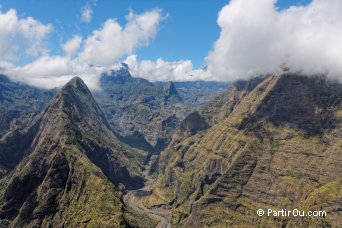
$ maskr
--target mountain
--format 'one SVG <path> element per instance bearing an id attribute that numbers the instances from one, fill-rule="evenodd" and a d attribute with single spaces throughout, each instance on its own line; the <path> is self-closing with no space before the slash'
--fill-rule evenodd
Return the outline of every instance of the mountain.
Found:
<path id="1" fill-rule="evenodd" d="M 262 77 L 257 77 L 247 81 L 239 80 L 233 83 L 230 87 L 220 94 L 214 97 L 199 108 L 193 112 L 188 115 L 180 124 L 180 125 L 176 130 L 173 136 L 171 144 L 175 144 L 182 140 L 195 134 L 200 131 L 208 129 L 214 125 L 219 123 L 229 116 L 229 115 L 235 108 L 239 103 L 241 99 L 254 89 L 263 79 Z"/>
<path id="2" fill-rule="evenodd" d="M 342 183 L 341 179 L 342 163 L 341 157 L 342 153 L 342 84 L 319 76 L 308 77 L 295 74 L 285 73 L 280 75 L 272 75 L 246 82 L 240 82 L 241 87 L 235 85 L 184 120 L 173 137 L 173 142 L 161 153 L 159 174 L 151 196 L 144 202 L 147 207 L 171 206 L 173 227 L 253 227 L 257 226 L 268 227 L 339 227 L 342 223 Z M 324 217 L 281 217 L 266 216 L 260 217 L 256 215 L 258 209 L 286 210 L 315 211 L 324 210 L 328 214 Z"/>
<path id="3" fill-rule="evenodd" d="M 211 92 L 201 92 L 201 88 L 205 85 L 205 82 L 198 83 L 197 87 L 189 82 L 178 88 L 176 82 L 164 82 L 152 83 L 144 79 L 131 76 L 127 65 L 123 64 L 121 68 L 117 70 L 113 70 L 101 76 L 100 83 L 101 90 L 94 93 L 94 97 L 104 112 L 112 128 L 116 130 L 116 135 L 124 142 L 134 147 L 146 150 L 152 153 L 156 153 L 163 149 L 169 142 L 173 132 L 184 118 L 191 112 L 202 104 L 213 95 L 219 93 L 219 89 L 214 92 L 214 85 L 211 85 Z"/>
<path id="4" fill-rule="evenodd" d="M 174 83 L 171 81 L 167 84 L 166 89 L 166 91 L 168 96 L 177 96 L 179 95 Z"/>
<path id="5" fill-rule="evenodd" d="M 222 93 L 227 89 L 229 84 L 225 82 L 209 81 L 189 81 L 179 82 L 175 81 L 174 84 L 179 94 L 183 99 L 183 102 L 188 103 L 198 103 L 200 106 L 204 104 L 209 101 L 212 97 Z"/>
<path id="6" fill-rule="evenodd" d="M 167 104 L 177 103 L 181 103 L 182 101 L 182 99 L 179 94 L 177 89 L 172 81 L 168 82 L 163 84 L 164 94 L 164 106 L 169 105 Z"/>
<path id="7" fill-rule="evenodd" d="M 6 172 L 0 180 L 0 226 L 21 227 L 90 227 L 96 226 L 107 227 L 130 226 L 143 226 L 150 227 L 154 225 L 153 221 L 129 210 L 125 207 L 121 199 L 121 191 L 124 187 L 128 189 L 141 187 L 143 183 L 140 165 L 146 155 L 144 152 L 131 148 L 118 140 L 113 134 L 105 117 L 86 86 L 80 78 L 74 78 L 62 88 L 60 92 L 55 96 L 46 109 L 36 117 L 25 134 L 19 139 L 10 134 L 0 141 L 0 167 L 4 167 Z"/>
<path id="8" fill-rule="evenodd" d="M 165 126 L 170 125 L 169 122 L 176 126 L 179 122 L 179 116 L 176 115 L 176 110 L 171 111 L 171 105 L 165 107 L 164 102 L 166 96 L 163 88 L 157 86 L 144 79 L 132 77 L 127 68 L 123 67 L 120 69 L 103 75 L 100 80 L 102 90 L 94 93 L 95 98 L 104 112 L 112 128 L 116 130 L 116 134 L 121 140 L 134 147 L 152 152 L 157 151 L 164 147 L 170 132 L 166 132 Z M 182 109 L 187 108 L 182 106 Z"/>
<path id="9" fill-rule="evenodd" d="M 136 78 L 131 76 L 128 65 L 124 63 L 121 63 L 121 67 L 119 69 L 115 70 L 111 70 L 108 72 L 103 74 L 100 79 L 100 83 L 101 87 L 105 90 L 111 89 L 114 85 L 120 85 L 133 84 L 143 86 L 141 85 L 148 86 L 153 86 L 153 84 L 147 80 L 142 78 Z"/>
<path id="10" fill-rule="evenodd" d="M 168 84 L 172 83 L 177 93 L 181 98 L 183 103 L 195 106 L 192 111 L 209 101 L 213 97 L 224 92 L 228 87 L 229 84 L 225 82 L 207 81 L 187 81 L 181 82 L 175 81 L 173 82 L 155 82 L 155 85 L 162 86 L 167 88 Z"/>

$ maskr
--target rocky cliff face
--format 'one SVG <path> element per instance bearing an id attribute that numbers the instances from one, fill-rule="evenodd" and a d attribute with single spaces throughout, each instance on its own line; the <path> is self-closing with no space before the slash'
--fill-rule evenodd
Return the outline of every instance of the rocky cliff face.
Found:
<path id="1" fill-rule="evenodd" d="M 163 125 L 167 124 L 166 122 L 173 122 L 178 125 L 180 117 L 174 107 L 172 112 L 171 109 L 174 103 L 166 105 L 164 100 L 168 100 L 168 96 L 164 95 L 164 91 L 162 87 L 158 87 L 144 79 L 138 78 L 133 78 L 126 67 L 121 69 L 102 76 L 101 83 L 102 91 L 95 93 L 95 97 L 104 111 L 109 122 L 112 128 L 116 130 L 117 135 L 120 139 L 128 144 L 138 148 L 152 152 L 160 150 L 167 142 L 170 133 L 163 129 Z M 179 104 L 181 109 L 187 108 Z"/>
<path id="2" fill-rule="evenodd" d="M 144 79 L 132 77 L 126 65 L 124 65 L 118 70 L 109 72 L 101 77 L 101 91 L 95 93 L 95 98 L 104 112 L 110 124 L 117 132 L 117 136 L 129 145 L 154 153 L 158 152 L 166 146 L 169 142 L 173 132 L 182 120 L 193 110 L 201 104 L 203 104 L 207 99 L 221 90 L 214 90 L 228 85 L 221 83 L 212 83 L 210 88 L 205 87 L 206 83 L 202 82 L 195 88 L 193 83 L 184 84 L 180 83 L 180 93 L 174 82 L 164 82 L 152 83 Z M 202 88 L 206 88 L 205 92 L 201 92 Z"/>
<path id="3" fill-rule="evenodd" d="M 178 128 L 175 132 L 173 136 L 171 144 L 173 145 L 186 138 L 194 135 L 199 132 L 207 129 L 214 125 L 219 123 L 229 116 L 229 115 L 235 108 L 238 105 L 242 98 L 249 94 L 263 79 L 262 77 L 258 77 L 247 81 L 242 81 L 244 80 L 234 82 L 227 90 L 220 94 L 214 97 L 199 108 L 193 112 L 188 115 L 180 124 Z"/>
<path id="4" fill-rule="evenodd" d="M 172 217 L 174 226 L 226 226 L 257 226 L 308 227 L 327 226 L 338 227 L 342 222 L 341 162 L 342 144 L 342 84 L 327 80 L 323 77 L 308 77 L 290 74 L 268 76 L 253 86 L 237 99 L 232 99 L 225 105 L 220 105 L 205 117 L 202 110 L 196 113 L 197 118 L 207 123 L 199 129 L 191 130 L 199 121 L 184 123 L 190 130 L 187 137 L 181 137 L 161 154 L 169 159 L 164 162 L 164 170 L 160 173 L 152 195 L 146 204 L 150 206 L 165 204 L 172 204 Z M 314 210 L 325 210 L 329 216 L 324 217 L 258 217 L 255 212 L 260 208 L 265 209 L 271 208 L 275 210 L 285 209 Z M 223 114 L 217 114 L 216 110 L 224 110 Z"/>
<path id="5" fill-rule="evenodd" d="M 123 183 L 127 188 L 140 187 L 143 181 L 141 176 L 139 164 L 144 158 L 144 153 L 129 147 L 118 140 L 109 129 L 109 125 L 85 84 L 78 78 L 73 78 L 61 91 L 35 121 L 21 140 L 13 139 L 18 145 L 16 157 L 11 160 L 10 166 L 6 159 L 10 159 L 12 150 L 0 150 L 0 166 L 5 167 L 9 171 L 0 181 L 0 218 L 2 226 L 20 227 L 25 226 L 53 227 L 66 226 L 136 226 L 138 220 L 144 221 L 147 226 L 152 225 L 149 220 L 127 211 L 120 199 L 120 194 L 116 186 Z M 12 140 L 0 141 L 0 147 Z M 10 148 L 7 143 L 3 148 Z"/>

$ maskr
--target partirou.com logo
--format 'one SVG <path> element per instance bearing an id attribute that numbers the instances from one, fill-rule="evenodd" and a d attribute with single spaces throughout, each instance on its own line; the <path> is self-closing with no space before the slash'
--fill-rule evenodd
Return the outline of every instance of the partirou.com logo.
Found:
<path id="1" fill-rule="evenodd" d="M 324 217 L 328 214 L 324 211 L 305 211 L 297 209 L 288 210 L 288 209 L 275 210 L 269 209 L 258 209 L 257 211 L 257 215 L 260 216 L 264 216 L 283 217 L 288 217 L 292 216 L 297 217 L 307 217 L 305 216 L 312 217 Z"/>

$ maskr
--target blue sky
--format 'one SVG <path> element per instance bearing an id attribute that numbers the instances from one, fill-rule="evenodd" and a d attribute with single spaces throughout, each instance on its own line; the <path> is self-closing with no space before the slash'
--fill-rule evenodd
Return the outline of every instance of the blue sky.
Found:
<path id="1" fill-rule="evenodd" d="M 219 0 L 110 0 L 55 1 L 49 0 L 0 0 L 1 9 L 0 16 L 0 73 L 7 74 L 11 79 L 43 88 L 51 88 L 63 85 L 74 76 L 79 76 L 93 89 L 99 89 L 99 79 L 104 72 L 120 67 L 120 61 L 128 64 L 132 76 L 145 78 L 151 81 L 183 81 L 204 80 L 233 81 L 271 73 L 279 72 L 284 63 L 292 71 L 307 74 L 325 74 L 335 79 L 340 79 L 342 70 L 342 0 L 233 0 L 229 1 Z"/>
<path id="2" fill-rule="evenodd" d="M 108 18 L 115 18 L 123 26 L 126 22 L 125 17 L 131 8 L 136 13 L 142 13 L 147 10 L 158 8 L 163 10 L 164 14 L 169 16 L 161 23 L 158 29 L 158 33 L 148 47 L 141 47 L 136 50 L 139 59 L 148 59 L 155 60 L 160 57 L 168 61 L 177 61 L 183 59 L 190 59 L 196 69 L 204 65 L 204 60 L 216 39 L 219 37 L 220 29 L 217 23 L 217 15 L 221 8 L 229 2 L 225 0 L 163 0 L 159 1 L 155 0 L 136 0 L 130 1 L 118 0 L 78 1 L 72 1 L 62 0 L 58 1 L 46 0 L 4 0 L 0 2 L 3 12 L 11 8 L 16 9 L 19 17 L 26 17 L 30 16 L 39 21 L 45 24 L 52 24 L 54 28 L 49 37 L 47 45 L 52 54 L 62 54 L 60 44 L 66 41 L 76 34 L 86 37 L 91 34 L 93 30 L 98 29 Z M 280 10 L 293 5 L 306 5 L 310 0 L 280 0 L 276 3 Z M 81 21 L 81 10 L 87 5 L 93 10 L 92 20 L 88 23 Z M 33 60 L 28 57 L 22 58 L 17 62 L 22 64 Z"/>

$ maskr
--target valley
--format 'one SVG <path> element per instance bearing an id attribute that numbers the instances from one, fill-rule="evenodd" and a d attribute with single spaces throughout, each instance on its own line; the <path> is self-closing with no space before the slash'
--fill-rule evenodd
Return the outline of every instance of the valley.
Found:
<path id="1" fill-rule="evenodd" d="M 96 92 L 94 97 L 82 80 L 76 77 L 69 81 L 64 87 L 46 91 L 8 80 L 6 76 L 1 76 L 0 84 L 1 88 L 0 113 L 0 128 L 2 133 L 0 143 L 0 226 L 44 226 L 48 224 L 55 226 L 73 226 L 77 224 L 115 226 L 122 224 L 126 226 L 153 227 L 155 223 L 159 227 L 170 227 L 170 210 L 156 207 L 152 209 L 146 208 L 141 200 L 151 193 L 155 179 L 156 168 L 151 165 L 158 167 L 157 160 L 149 160 L 158 158 L 158 153 L 167 145 L 172 133 L 177 127 L 180 121 L 192 110 L 220 91 L 223 83 L 208 83 L 208 90 L 203 90 L 207 83 L 203 82 L 191 88 L 191 83 L 187 83 L 180 96 L 173 83 L 160 83 L 156 86 L 145 80 L 131 77 L 127 69 L 123 67 L 118 71 L 104 76 L 105 84 L 111 87 L 100 92 Z M 145 98 L 146 91 L 157 97 L 152 107 Z M 161 144 L 154 144 L 149 137 L 150 131 L 159 137 L 155 142 L 165 141 Z M 112 119 L 126 126 L 130 124 L 135 126 L 134 132 L 128 128 L 120 128 Z M 123 115 L 113 117 L 109 110 L 121 110 Z M 158 116 L 158 121 L 145 118 L 145 114 Z M 94 193 L 97 185 L 105 192 L 98 195 Z M 138 137 L 123 136 L 137 131 Z M 14 189 L 25 185 L 16 196 Z M 17 91 L 33 96 L 21 96 Z M 133 108 L 134 112 L 127 111 L 125 107 Z M 120 94 L 118 100 L 113 92 Z M 130 113 L 131 117 L 127 119 L 125 116 Z M 131 87 L 140 87 L 133 91 Z M 31 181 L 31 185 L 26 185 L 27 181 Z M 23 106 L 26 102 L 31 105 Z M 145 128 L 146 124 L 152 127 Z M 121 86 L 121 91 L 117 90 Z M 174 117 L 177 121 L 173 122 Z"/>
<path id="2" fill-rule="evenodd" d="M 153 184 L 155 183 L 155 179 L 153 179 L 149 173 L 151 164 L 149 163 L 144 169 L 143 175 L 145 179 L 144 187 L 140 189 L 128 191 L 125 194 L 123 198 L 127 206 L 133 210 L 144 214 L 150 217 L 159 221 L 156 227 L 159 228 L 171 228 L 170 215 L 170 209 L 165 207 L 161 207 L 159 206 L 152 209 L 149 209 L 144 206 L 144 198 L 149 197 L 152 193 Z"/>

